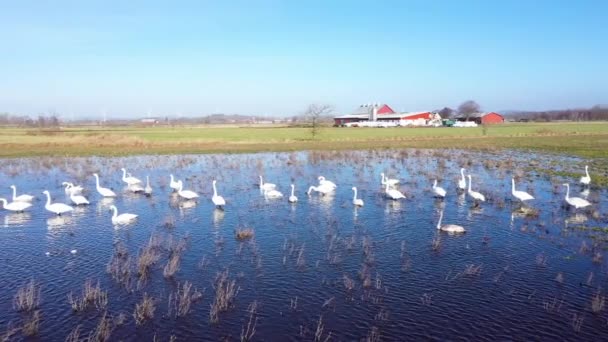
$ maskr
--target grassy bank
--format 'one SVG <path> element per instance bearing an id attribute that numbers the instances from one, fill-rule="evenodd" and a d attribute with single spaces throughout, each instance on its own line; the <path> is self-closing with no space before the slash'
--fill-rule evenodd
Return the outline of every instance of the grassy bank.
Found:
<path id="1" fill-rule="evenodd" d="M 485 128 L 342 128 L 325 127 L 316 139 L 312 140 L 308 128 L 274 127 L 199 127 L 195 126 L 173 127 L 64 128 L 60 130 L 48 130 L 0 128 L 0 157 L 12 157 L 50 155 L 64 156 L 154 154 L 272 151 L 355 149 L 384 148 L 445 148 L 482 149 L 515 148 L 555 152 L 593 158 L 608 158 L 608 122 L 593 123 L 552 123 L 542 124 L 534 123 L 498 125 Z"/>

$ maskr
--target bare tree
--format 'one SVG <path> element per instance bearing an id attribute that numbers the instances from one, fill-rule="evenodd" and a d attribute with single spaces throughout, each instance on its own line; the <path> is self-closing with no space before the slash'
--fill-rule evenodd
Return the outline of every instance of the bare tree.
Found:
<path id="1" fill-rule="evenodd" d="M 459 105 L 458 110 L 459 114 L 464 116 L 468 119 L 471 114 L 480 112 L 481 108 L 479 104 L 476 102 L 472 100 L 468 100 Z"/>
<path id="2" fill-rule="evenodd" d="M 439 115 L 443 118 L 449 118 L 455 113 L 454 109 L 448 107 L 444 107 L 444 108 L 438 111 Z"/>
<path id="3" fill-rule="evenodd" d="M 323 117 L 328 115 L 334 110 L 330 105 L 322 104 L 310 104 L 304 114 L 309 122 L 310 132 L 313 141 L 320 133 L 321 125 L 321 121 Z"/>

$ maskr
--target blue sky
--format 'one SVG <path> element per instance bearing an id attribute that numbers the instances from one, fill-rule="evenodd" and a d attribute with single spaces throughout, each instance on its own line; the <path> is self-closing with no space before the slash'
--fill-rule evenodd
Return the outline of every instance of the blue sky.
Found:
<path id="1" fill-rule="evenodd" d="M 259 115 L 291 115 L 301 113 L 309 103 L 329 103 L 339 112 L 349 111 L 363 102 L 387 102 L 396 110 L 430 110 L 447 106 L 455 107 L 466 99 L 475 99 L 486 110 L 528 109 L 536 110 L 608 104 L 608 28 L 605 18 L 608 8 L 608 1 L 219 1 L 14 1 L 0 0 L 0 111 L 32 115 L 55 112 L 65 117 L 98 116 L 105 111 L 109 117 L 140 117 L 146 115 L 197 115 L 217 112 Z"/>

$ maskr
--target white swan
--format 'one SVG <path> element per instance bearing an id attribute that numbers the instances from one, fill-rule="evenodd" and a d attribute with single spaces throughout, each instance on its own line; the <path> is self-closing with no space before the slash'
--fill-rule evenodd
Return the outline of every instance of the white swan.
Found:
<path id="1" fill-rule="evenodd" d="M 461 179 L 458 180 L 458 186 L 459 190 L 463 191 L 466 190 L 466 181 L 464 173 L 465 169 L 463 168 L 461 168 L 460 171 L 461 175 Z"/>
<path id="2" fill-rule="evenodd" d="M 443 216 L 443 210 L 441 210 L 439 220 L 437 225 L 437 229 L 445 232 L 452 233 L 464 233 L 466 232 L 465 228 L 459 225 L 450 224 L 442 225 L 441 224 Z"/>
<path id="3" fill-rule="evenodd" d="M 174 193 L 176 191 L 178 191 L 179 187 L 179 181 L 175 181 L 173 174 L 170 174 L 170 183 L 169 185 L 171 189 L 173 189 Z"/>
<path id="4" fill-rule="evenodd" d="M 579 208 L 583 208 L 591 205 L 592 204 L 588 201 L 582 198 L 578 197 L 569 197 L 569 184 L 567 183 L 562 184 L 567 187 L 567 191 L 565 197 L 566 202 L 577 209 Z"/>
<path id="5" fill-rule="evenodd" d="M 293 203 L 297 202 L 298 200 L 298 199 L 295 195 L 295 188 L 294 184 L 291 184 L 291 194 L 288 199 L 288 202 Z"/>
<path id="6" fill-rule="evenodd" d="M 523 203 L 525 201 L 534 199 L 534 197 L 528 193 L 524 191 L 519 191 L 515 190 L 515 185 L 514 178 L 512 178 L 512 195 L 516 198 Z"/>
<path id="7" fill-rule="evenodd" d="M 279 191 L 274 189 L 272 190 L 265 190 L 264 192 L 264 196 L 271 199 L 274 198 L 282 198 L 283 196 L 283 194 Z"/>
<path id="8" fill-rule="evenodd" d="M 394 200 L 402 199 L 407 197 L 397 189 L 390 189 L 388 183 L 386 183 L 385 186 L 385 193 L 388 198 Z"/>
<path id="9" fill-rule="evenodd" d="M 478 192 L 474 191 L 471 190 L 471 174 L 467 175 L 469 180 L 468 185 L 468 194 L 472 197 L 477 201 L 481 201 L 484 202 L 485 200 L 485 196 L 482 194 Z"/>
<path id="10" fill-rule="evenodd" d="M 123 173 L 122 180 L 128 185 L 132 185 L 142 183 L 140 179 L 131 176 L 130 173 L 127 177 L 127 173 L 125 168 L 121 168 L 121 169 Z"/>
<path id="11" fill-rule="evenodd" d="M 101 187 L 99 181 L 99 177 L 97 173 L 94 173 L 93 175 L 96 179 L 96 189 L 100 195 L 101 195 L 104 197 L 116 197 L 116 194 L 111 190 L 107 188 Z"/>
<path id="12" fill-rule="evenodd" d="M 144 190 L 145 195 L 149 197 L 150 195 L 151 197 L 152 191 L 153 191 L 151 186 L 150 185 L 149 181 L 149 177 L 147 174 L 146 179 L 146 186 Z"/>
<path id="13" fill-rule="evenodd" d="M 259 186 L 262 191 L 267 191 L 274 190 L 276 187 L 276 185 L 272 183 L 265 183 L 263 182 L 263 178 L 260 174 L 259 178 L 260 180 Z"/>
<path id="14" fill-rule="evenodd" d="M 353 200 L 353 204 L 360 207 L 364 206 L 364 203 L 362 199 L 358 199 L 357 196 L 357 189 L 356 187 L 352 187 L 353 193 L 354 191 Z"/>
<path id="15" fill-rule="evenodd" d="M 88 205 L 89 203 L 89 202 L 84 196 L 71 193 L 70 196 L 70 200 L 76 205 Z"/>
<path id="16" fill-rule="evenodd" d="M 321 185 L 319 186 L 310 186 L 307 192 L 307 195 L 310 195 L 313 190 L 322 194 L 323 195 L 325 195 L 331 193 L 334 189 L 329 186 L 325 186 Z"/>
<path id="17" fill-rule="evenodd" d="M 112 219 L 111 219 L 113 224 L 118 225 L 122 225 L 130 223 L 138 217 L 139 216 L 135 214 L 125 213 L 118 215 L 118 213 L 117 209 L 115 205 L 113 205 L 109 208 L 113 211 Z"/>
<path id="18" fill-rule="evenodd" d="M 46 190 L 42 192 L 45 194 L 47 198 L 45 209 L 57 215 L 60 215 L 64 213 L 69 212 L 75 210 L 70 206 L 63 203 L 51 203 L 51 199 L 49 191 Z"/>
<path id="19" fill-rule="evenodd" d="M 213 188 L 213 192 L 212 201 L 216 207 L 221 208 L 223 208 L 224 207 L 226 203 L 223 197 L 218 195 L 217 192 L 216 184 L 216 180 L 213 180 L 212 184 Z"/>
<path id="20" fill-rule="evenodd" d="M 78 195 L 82 193 L 83 189 L 81 186 L 75 186 L 73 183 L 69 182 L 62 182 L 62 185 L 65 186 L 65 190 L 66 194 L 70 195 L 75 194 L 73 195 Z"/>
<path id="21" fill-rule="evenodd" d="M 433 191 L 434 192 L 436 197 L 439 197 L 444 198 L 446 195 L 446 190 L 441 187 L 438 187 L 437 184 L 437 180 L 435 179 L 432 187 Z"/>
<path id="22" fill-rule="evenodd" d="M 7 210 L 15 212 L 22 212 L 32 206 L 32 204 L 28 202 L 14 202 L 8 203 L 6 199 L 2 198 L 0 198 L 0 202 L 4 203 L 3 204 L 4 209 Z"/>
<path id="23" fill-rule="evenodd" d="M 318 177 L 320 187 L 321 186 L 325 186 L 332 189 L 332 190 L 337 188 L 337 185 L 333 182 L 325 179 L 325 177 L 321 176 Z"/>
<path id="24" fill-rule="evenodd" d="M 591 180 L 590 176 L 588 172 L 588 164 L 587 166 L 586 164 L 585 169 L 586 176 L 581 177 L 580 179 L 580 183 L 584 185 L 589 185 L 591 181 Z"/>
<path id="25" fill-rule="evenodd" d="M 16 187 L 15 185 L 11 185 L 10 187 L 13 191 L 13 202 L 32 202 L 34 198 L 34 196 L 26 194 L 24 194 L 17 196 L 16 193 Z"/>
<path id="26" fill-rule="evenodd" d="M 127 186 L 127 189 L 132 192 L 135 193 L 144 192 L 144 186 L 143 188 L 140 184 L 136 183 L 137 184 L 132 184 Z"/>
<path id="27" fill-rule="evenodd" d="M 381 173 L 381 184 L 384 185 L 388 184 L 393 187 L 399 183 L 399 180 L 397 179 L 391 179 L 387 177 L 386 178 L 384 173 Z"/>
<path id="28" fill-rule="evenodd" d="M 200 196 L 196 193 L 192 191 L 188 190 L 183 190 L 183 184 L 181 180 L 177 182 L 179 183 L 178 191 L 178 195 L 183 198 L 189 200 L 194 199 L 199 197 Z"/>

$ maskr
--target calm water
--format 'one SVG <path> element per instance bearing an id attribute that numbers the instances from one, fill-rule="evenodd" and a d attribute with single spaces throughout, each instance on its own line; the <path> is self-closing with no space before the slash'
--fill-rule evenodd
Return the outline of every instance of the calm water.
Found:
<path id="1" fill-rule="evenodd" d="M 591 187 L 587 198 L 594 204 L 590 209 L 574 211 L 563 207 L 564 181 L 570 181 L 574 196 L 581 196 L 577 179 L 550 178 L 527 170 L 535 165 L 576 171 L 584 169 L 585 160 L 506 152 L 495 154 L 406 150 L 374 152 L 326 152 L 154 157 L 3 160 L 0 167 L 0 195 L 10 197 L 10 184 L 16 184 L 19 192 L 38 196 L 34 206 L 23 215 L 0 211 L 0 280 L 0 332 L 10 323 L 18 327 L 26 316 L 11 307 L 18 288 L 33 278 L 41 286 L 41 319 L 38 339 L 62 341 L 79 324 L 84 337 L 96 327 L 103 312 L 94 308 L 74 313 L 66 299 L 69 292 L 79 295 L 86 278 L 98 282 L 108 293 L 107 315 L 117 318 L 123 313 L 127 321 L 113 324 L 111 340 L 167 340 L 173 335 L 179 340 L 237 340 L 250 318 L 248 306 L 257 300 L 255 340 L 313 340 L 321 325 L 320 340 L 361 340 L 377 335 L 383 340 L 601 340 L 608 336 L 607 311 L 592 312 L 592 298 L 599 294 L 602 299 L 606 285 L 606 191 Z M 105 270 L 119 241 L 134 259 L 153 235 L 166 241 L 188 240 L 177 274 L 170 280 L 162 276 L 169 253 L 163 252 L 148 281 L 137 284 L 137 275 L 130 290 L 115 281 Z M 85 187 L 91 205 L 59 218 L 45 210 L 42 190 L 49 190 L 55 201 L 69 203 L 60 182 L 68 180 Z M 209 323 L 209 312 L 215 296 L 214 282 L 217 273 L 226 270 L 240 288 L 231 308 L 219 315 L 219 323 Z M 168 311 L 169 296 L 186 280 L 203 293 L 185 317 L 176 317 Z M 469 197 L 459 196 L 455 187 L 461 165 L 473 175 L 473 189 L 484 193 L 489 200 L 476 208 Z M 123 166 L 141 180 L 149 174 L 154 193 L 150 198 L 125 192 L 120 170 Z M 517 175 L 517 188 L 532 193 L 537 199 L 529 203 L 536 213 L 524 216 L 510 199 L 511 178 Z M 131 314 L 145 292 L 156 300 L 155 318 L 138 327 Z M 399 187 L 408 198 L 399 202 L 385 200 L 379 179 L 382 171 L 402 182 Z M 194 205 L 176 199 L 169 189 L 169 172 L 185 182 L 185 189 L 197 191 L 201 197 Z M 316 184 L 319 174 L 339 184 L 334 196 L 305 195 L 308 186 Z M 138 214 L 138 221 L 126 227 L 113 227 L 109 207 L 113 203 L 120 211 Z M 437 233 L 436 227 L 440 210 L 444 210 L 444 223 L 462 224 L 468 232 L 460 237 Z M 266 200 L 257 187 L 260 173 L 284 193 L 285 199 Z M 95 189 L 93 172 L 99 172 L 102 185 L 113 189 L 120 195 L 112 202 L 102 201 Z M 211 200 L 213 178 L 228 203 L 224 211 L 215 210 Z M 429 189 L 435 177 L 448 193 L 444 201 L 434 199 Z M 242 242 L 235 240 L 235 228 L 253 227 L 255 238 Z M 352 204 L 352 185 L 357 186 L 366 206 L 355 210 Z M 297 205 L 286 203 L 292 180 L 296 185 Z M 345 288 L 345 278 L 354 281 L 354 289 Z M 18 332 L 13 339 L 24 339 Z"/>

